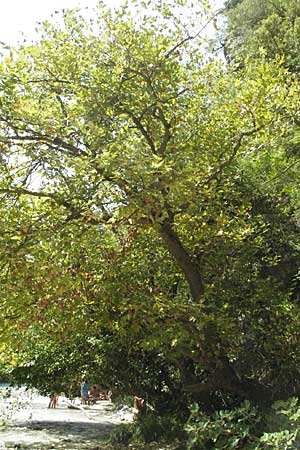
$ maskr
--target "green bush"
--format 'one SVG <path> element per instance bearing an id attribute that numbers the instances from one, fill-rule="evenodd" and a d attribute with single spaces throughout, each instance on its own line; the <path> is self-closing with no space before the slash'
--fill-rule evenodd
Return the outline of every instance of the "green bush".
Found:
<path id="1" fill-rule="evenodd" d="M 215 413 L 211 416 L 204 414 L 200 409 L 199 405 L 195 404 L 191 409 L 191 415 L 185 427 L 187 434 L 187 450 L 194 450 L 223 449 L 229 450 L 238 449 L 256 449 L 258 440 L 254 433 L 257 423 L 260 419 L 256 409 L 251 405 L 249 401 L 245 401 L 240 407 L 229 410 L 221 410 Z"/>
<path id="2" fill-rule="evenodd" d="M 138 419 L 135 424 L 133 434 L 133 441 L 136 442 L 148 443 L 154 441 L 166 440 L 167 441 L 172 441 L 178 438 L 183 438 L 183 424 L 173 415 L 169 414 L 162 416 L 157 415 L 154 411 L 148 411 Z"/>
<path id="3" fill-rule="evenodd" d="M 266 432 L 259 438 L 263 449 L 282 450 L 294 450 L 300 448 L 300 410 L 299 399 L 295 398 L 292 398 L 286 401 L 278 401 L 273 404 L 271 410 L 266 417 L 265 421 L 266 423 Z"/>
<path id="4" fill-rule="evenodd" d="M 133 429 L 133 424 L 131 423 L 124 423 L 126 424 L 121 424 L 116 427 L 110 434 L 109 441 L 112 445 L 117 445 L 121 444 L 126 446 L 131 442 L 133 434 L 132 427 Z"/>
<path id="5" fill-rule="evenodd" d="M 228 450 L 240 449 L 245 450 L 296 450 L 300 449 L 300 406 L 298 398 L 292 398 L 287 401 L 278 401 L 273 404 L 271 408 L 262 415 L 249 401 L 246 401 L 236 408 L 229 410 L 223 410 L 216 412 L 210 416 L 203 413 L 197 404 L 192 407 L 190 417 L 185 427 L 187 434 L 187 450 L 215 450 L 219 449 Z"/>
<path id="6" fill-rule="evenodd" d="M 117 410 L 125 406 L 132 408 L 133 408 L 134 404 L 134 400 L 132 395 L 114 395 L 112 398 L 113 406 L 114 410 Z"/>
<path id="7" fill-rule="evenodd" d="M 185 426 L 176 416 L 170 414 L 162 416 L 157 415 L 154 411 L 147 411 L 132 423 L 119 425 L 112 433 L 110 440 L 113 445 L 146 444 L 155 441 L 165 441 L 170 442 L 186 440 L 185 450 L 300 450 L 300 406 L 298 398 L 292 398 L 287 401 L 277 401 L 263 414 L 248 401 L 243 402 L 239 407 L 215 412 L 210 416 L 202 412 L 198 404 L 192 405 L 190 417 Z"/>
<path id="8" fill-rule="evenodd" d="M 133 422 L 128 424 L 121 424 L 113 430 L 110 436 L 110 443 L 116 445 L 120 444 L 127 445 L 130 443 L 135 444 L 143 444 L 152 442 L 165 441 L 171 442 L 178 439 L 183 439 L 184 434 L 183 425 L 176 417 L 171 415 L 159 416 L 155 412 L 150 410 Z"/>

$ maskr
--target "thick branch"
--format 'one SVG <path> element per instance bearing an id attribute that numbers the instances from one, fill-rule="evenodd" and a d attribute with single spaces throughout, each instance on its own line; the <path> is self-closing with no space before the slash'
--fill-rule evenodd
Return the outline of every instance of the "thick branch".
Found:
<path id="1" fill-rule="evenodd" d="M 164 133 L 163 138 L 160 145 L 159 150 L 159 154 L 162 155 L 163 155 L 167 147 L 167 145 L 171 138 L 172 137 L 170 132 L 171 126 L 171 125 L 166 119 L 164 115 L 163 110 L 159 107 L 157 107 L 158 115 L 156 115 L 154 116 L 162 122 L 164 129 Z"/>
<path id="2" fill-rule="evenodd" d="M 169 223 L 165 223 L 160 229 L 160 233 L 166 244 L 168 249 L 183 272 L 190 287 L 191 293 L 193 298 L 195 302 L 198 302 L 204 293 L 204 287 L 199 269 L 193 261 L 191 257 L 185 249 L 182 244 L 178 236 L 174 231 Z"/>
<path id="3" fill-rule="evenodd" d="M 122 110 L 119 112 L 124 113 L 126 113 L 132 120 L 136 126 L 141 132 L 142 134 L 145 138 L 151 149 L 153 153 L 156 153 L 156 150 L 154 142 L 150 135 L 149 135 L 147 131 L 142 124 L 140 118 L 136 117 L 131 111 L 127 110 Z"/>
<path id="4" fill-rule="evenodd" d="M 0 188 L 0 194 L 4 193 L 12 195 L 25 195 L 51 199 L 68 210 L 70 214 L 66 219 L 66 222 L 76 219 L 81 218 L 92 225 L 96 225 L 105 223 L 105 225 L 112 216 L 102 207 L 102 217 L 97 217 L 93 214 L 87 214 L 80 208 L 75 208 L 70 200 L 69 202 L 59 195 L 55 193 L 49 193 L 38 191 L 33 191 L 28 189 L 16 187 L 8 189 Z"/>

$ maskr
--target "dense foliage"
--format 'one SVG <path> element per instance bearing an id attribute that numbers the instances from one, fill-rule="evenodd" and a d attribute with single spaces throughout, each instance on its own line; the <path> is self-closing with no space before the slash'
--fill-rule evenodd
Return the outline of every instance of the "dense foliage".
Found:
<path id="1" fill-rule="evenodd" d="M 2 356 L 13 371 L 13 379 L 46 391 L 77 383 L 83 374 L 117 393 L 140 393 L 159 411 L 179 410 L 185 415 L 191 402 L 198 401 L 208 413 L 222 405 L 230 408 L 246 398 L 260 404 L 298 394 L 300 386 L 299 315 L 299 195 L 298 190 L 299 82 L 280 52 L 260 51 L 260 58 L 243 58 L 255 52 L 249 36 L 249 52 L 235 37 L 234 21 L 251 10 L 247 0 L 231 5 L 231 50 L 235 64 L 224 64 L 207 58 L 200 32 L 210 13 L 201 2 L 191 10 L 185 2 L 135 4 L 135 14 L 125 6 L 114 12 L 100 5 L 95 18 L 88 22 L 78 11 L 64 11 L 61 23 L 44 23 L 39 42 L 3 53 L 1 65 L 0 128 L 0 207 L 1 211 L 0 270 Z M 241 28 L 244 44 L 251 29 Z M 296 67 L 296 56 L 291 52 L 291 64 Z M 296 9 L 287 9 L 287 14 L 298 14 Z M 257 27 L 266 25 L 255 17 Z"/>
<path id="2" fill-rule="evenodd" d="M 227 5 L 227 22 L 224 46 L 225 54 L 228 59 L 236 59 L 242 64 L 248 58 L 258 58 L 261 53 L 266 55 L 269 58 L 275 58 L 279 55 L 284 56 L 284 62 L 287 67 L 298 73 L 300 66 L 299 54 L 300 30 L 300 5 L 298 0 L 267 0 L 263 1 L 259 0 L 239 0 L 236 2 L 229 0 L 224 4 Z"/>

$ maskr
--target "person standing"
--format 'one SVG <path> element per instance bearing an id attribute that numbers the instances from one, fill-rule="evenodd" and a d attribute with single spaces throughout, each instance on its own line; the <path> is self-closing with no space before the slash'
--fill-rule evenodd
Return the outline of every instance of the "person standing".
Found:
<path id="1" fill-rule="evenodd" d="M 49 403 L 48 408 L 56 408 L 56 407 L 58 403 L 58 394 L 54 392 L 53 391 L 50 395 L 50 399 Z"/>
<path id="2" fill-rule="evenodd" d="M 87 401 L 89 396 L 87 380 L 83 380 L 81 384 L 81 395 L 82 403 L 84 403 L 84 405 Z"/>

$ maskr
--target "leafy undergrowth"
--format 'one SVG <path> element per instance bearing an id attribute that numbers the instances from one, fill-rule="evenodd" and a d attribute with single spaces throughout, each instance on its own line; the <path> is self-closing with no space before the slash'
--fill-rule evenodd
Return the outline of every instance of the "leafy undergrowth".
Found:
<path id="1" fill-rule="evenodd" d="M 146 449 L 161 450 L 180 450 L 184 448 L 181 444 L 186 434 L 182 422 L 172 414 L 161 416 L 150 410 L 131 423 L 125 423 L 118 426 L 114 429 L 110 435 L 109 443 L 115 450 L 119 446 L 121 450 L 125 447 L 134 450 L 142 450 Z"/>
<path id="2" fill-rule="evenodd" d="M 156 416 L 154 412 L 145 415 L 132 423 L 122 424 L 113 431 L 110 437 L 110 441 L 105 448 L 98 450 L 229 450 L 295 450 L 300 448 L 300 403 L 298 398 L 292 398 L 287 401 L 276 401 L 268 411 L 260 411 L 248 401 L 243 402 L 239 407 L 217 411 L 210 415 L 203 413 L 198 405 L 194 405 L 191 409 L 189 420 L 184 424 L 171 415 L 163 417 Z"/>

